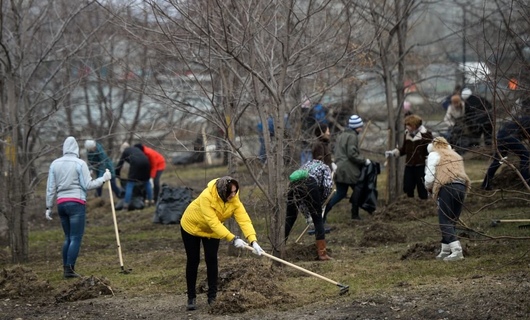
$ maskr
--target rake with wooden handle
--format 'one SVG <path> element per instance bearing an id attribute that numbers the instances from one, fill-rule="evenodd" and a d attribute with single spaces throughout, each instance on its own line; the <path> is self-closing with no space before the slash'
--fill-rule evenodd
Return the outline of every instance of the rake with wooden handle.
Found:
<path id="1" fill-rule="evenodd" d="M 114 205 L 114 201 L 113 196 L 112 189 L 109 185 L 109 195 L 111 204 L 113 219 L 116 238 L 118 251 L 119 261 L 121 269 L 120 273 L 127 274 L 133 269 L 128 269 L 124 268 L 124 266 L 122 254 L 118 228 L 116 214 Z"/>
<path id="2" fill-rule="evenodd" d="M 349 286 L 337 282 L 318 274 L 311 271 L 303 268 L 291 263 L 279 258 L 269 254 L 263 251 L 261 255 L 265 256 L 271 259 L 291 267 L 308 274 L 331 283 L 339 287 L 340 289 L 339 294 L 342 295 L 348 292 L 349 290 Z M 253 247 L 249 245 L 246 245 L 245 248 L 251 251 L 255 251 Z"/>

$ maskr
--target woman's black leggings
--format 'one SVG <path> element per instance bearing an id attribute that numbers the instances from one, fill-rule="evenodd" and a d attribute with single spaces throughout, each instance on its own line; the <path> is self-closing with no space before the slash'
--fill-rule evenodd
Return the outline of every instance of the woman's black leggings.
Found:
<path id="1" fill-rule="evenodd" d="M 217 290 L 218 268 L 218 260 L 217 256 L 220 242 L 220 239 L 208 238 L 194 236 L 188 233 L 181 227 L 181 233 L 187 257 L 186 268 L 186 273 L 187 293 L 188 299 L 196 298 L 196 285 L 198 268 L 200 261 L 200 245 L 202 241 L 204 250 L 207 273 L 208 291 L 208 298 L 216 298 Z"/>
<path id="2" fill-rule="evenodd" d="M 299 210 L 307 210 L 311 217 L 315 228 L 315 236 L 316 240 L 321 240 L 325 239 L 325 232 L 322 214 L 322 204 L 323 206 L 322 192 L 316 180 L 312 177 L 303 180 L 290 183 L 288 192 L 285 229 L 285 239 L 287 239 L 291 230 L 295 223 L 298 215 Z"/>

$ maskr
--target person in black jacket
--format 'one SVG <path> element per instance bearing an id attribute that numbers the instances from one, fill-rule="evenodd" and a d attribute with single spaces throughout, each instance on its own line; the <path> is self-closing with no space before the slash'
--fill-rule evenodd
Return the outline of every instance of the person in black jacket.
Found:
<path id="1" fill-rule="evenodd" d="M 497 170 L 506 159 L 509 152 L 516 154 L 520 159 L 519 170 L 523 178 L 528 182 L 530 182 L 529 164 L 530 154 L 522 140 L 528 139 L 530 132 L 530 116 L 522 116 L 506 123 L 499 130 L 497 134 L 497 152 L 498 157 L 494 155 L 493 160 L 488 169 L 482 184 L 482 189 L 487 190 L 491 190 L 491 182 Z"/>
<path id="2" fill-rule="evenodd" d="M 152 204 L 153 198 L 153 194 L 151 185 L 149 181 L 150 177 L 150 165 L 149 160 L 145 154 L 139 149 L 134 147 L 130 147 L 128 143 L 123 143 L 120 149 L 122 153 L 119 161 L 116 167 L 116 176 L 120 176 L 121 170 L 125 162 L 129 163 L 130 167 L 128 173 L 127 181 L 125 189 L 125 197 L 124 199 L 123 210 L 128 210 L 132 199 L 134 187 L 137 183 L 141 183 L 145 188 L 147 195 L 147 201 Z"/>

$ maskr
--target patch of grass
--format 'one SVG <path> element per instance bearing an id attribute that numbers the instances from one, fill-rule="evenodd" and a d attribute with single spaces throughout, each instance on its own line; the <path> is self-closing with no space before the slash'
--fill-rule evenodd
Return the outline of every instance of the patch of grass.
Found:
<path id="1" fill-rule="evenodd" d="M 521 229 L 517 223 L 500 223 L 497 227 L 490 226 L 493 219 L 508 219 L 527 218 L 527 204 L 519 205 L 510 198 L 527 196 L 508 191 L 494 195 L 473 190 L 468 195 L 462 219 L 471 230 L 460 230 L 462 243 L 466 251 L 466 259 L 457 263 L 447 263 L 433 259 L 436 253 L 427 252 L 422 259 L 401 259 L 414 244 L 437 245 L 441 241 L 435 209 L 424 218 L 394 221 L 381 219 L 378 215 L 383 205 L 372 216 L 361 210 L 362 222 L 350 222 L 350 205 L 346 199 L 335 206 L 327 219 L 336 229 L 326 236 L 333 261 L 321 262 L 307 260 L 292 262 L 297 265 L 334 281 L 350 286 L 350 296 L 361 297 L 369 292 L 391 293 L 404 288 L 420 286 L 436 286 L 443 282 L 514 273 L 528 268 L 530 229 Z M 87 212 L 88 223 L 76 269 L 81 274 L 108 278 L 115 292 L 131 297 L 155 294 L 182 294 L 186 291 L 185 278 L 185 254 L 178 225 L 160 225 L 151 223 L 155 207 L 137 211 L 117 212 L 124 268 L 133 270 L 128 274 L 120 273 L 121 269 L 111 211 L 106 207 L 92 208 Z M 30 231 L 30 243 L 31 261 L 27 264 L 40 278 L 47 279 L 53 287 L 61 289 L 70 283 L 62 278 L 61 247 L 63 239 L 60 224 L 57 217 L 51 222 Z M 312 303 L 316 299 L 338 301 L 347 297 L 337 297 L 339 288 L 331 283 L 286 266 L 280 265 L 261 257 L 265 264 L 282 276 L 277 285 L 296 298 L 289 306 L 278 305 L 279 309 Z M 267 214 L 270 209 L 259 192 L 249 186 L 244 188 L 241 197 L 252 217 L 263 248 L 271 253 L 271 247 L 267 240 Z M 226 167 L 204 168 L 191 166 L 183 170 L 167 170 L 164 181 L 193 181 L 189 183 L 174 183 L 180 185 L 205 185 L 212 178 L 226 174 Z M 359 246 L 369 228 L 376 223 L 388 226 L 405 236 L 405 241 L 382 243 L 371 246 Z M 221 270 L 233 263 L 244 265 L 255 258 L 250 252 L 241 252 L 240 257 L 228 256 L 229 243 L 221 242 L 219 265 Z M 294 243 L 306 225 L 304 219 L 299 218 L 289 238 L 289 245 L 310 246 L 314 241 L 314 236 L 303 235 L 300 245 Z M 466 169 L 472 181 L 482 179 L 488 161 L 470 160 L 466 162 Z M 198 284 L 206 278 L 205 263 L 200 261 Z M 379 189 L 384 188 L 384 172 L 378 179 Z M 295 261 L 292 256 L 286 255 L 285 261 Z"/>

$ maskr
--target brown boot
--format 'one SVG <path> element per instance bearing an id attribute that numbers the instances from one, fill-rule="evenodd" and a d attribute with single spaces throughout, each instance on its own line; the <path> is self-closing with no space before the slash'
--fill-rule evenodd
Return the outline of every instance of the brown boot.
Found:
<path id="1" fill-rule="evenodd" d="M 317 251 L 318 255 L 318 260 L 324 261 L 327 260 L 331 260 L 332 258 L 327 255 L 326 248 L 326 240 L 322 239 L 323 240 L 316 240 Z"/>

